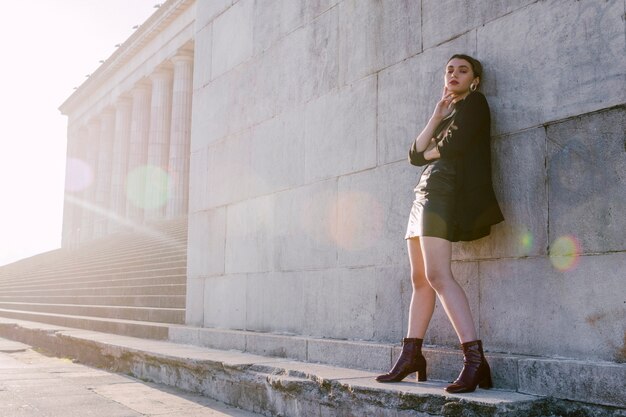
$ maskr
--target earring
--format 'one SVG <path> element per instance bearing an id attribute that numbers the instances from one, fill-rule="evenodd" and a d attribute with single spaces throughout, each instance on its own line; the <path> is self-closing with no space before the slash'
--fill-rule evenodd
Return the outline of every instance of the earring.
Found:
<path id="1" fill-rule="evenodd" d="M 476 84 L 472 84 L 470 85 L 470 89 L 472 92 L 476 91 L 477 87 L 477 85 Z"/>

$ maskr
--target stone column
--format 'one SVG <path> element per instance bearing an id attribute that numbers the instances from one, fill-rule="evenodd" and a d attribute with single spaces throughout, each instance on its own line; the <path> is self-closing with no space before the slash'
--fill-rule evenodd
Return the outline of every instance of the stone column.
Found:
<path id="1" fill-rule="evenodd" d="M 113 150 L 112 172 L 111 181 L 111 210 L 114 216 L 109 223 L 109 231 L 118 231 L 123 229 L 126 212 L 126 177 L 128 173 L 128 159 L 131 129 L 131 122 L 132 100 L 128 97 L 122 97 L 116 102 L 115 124 Z"/>
<path id="2" fill-rule="evenodd" d="M 167 172 L 169 155 L 172 91 L 172 70 L 164 67 L 156 70 L 150 77 L 152 81 L 151 115 L 150 120 L 150 136 L 148 148 L 148 168 L 146 172 L 146 190 L 144 218 L 152 220 L 163 218 L 167 201 L 167 189 L 168 177 Z"/>
<path id="3" fill-rule="evenodd" d="M 145 167 L 147 163 L 148 147 L 150 124 L 151 86 L 149 82 L 143 81 L 135 86 L 131 92 L 132 100 L 132 112 L 130 134 L 130 143 L 128 159 L 128 171 L 126 195 L 127 199 L 126 207 L 126 211 L 128 219 L 137 223 L 141 223 L 143 219 L 143 212 L 145 192 Z"/>
<path id="4" fill-rule="evenodd" d="M 168 199 L 166 211 L 166 218 L 172 218 L 187 215 L 188 211 L 190 149 L 192 100 L 193 92 L 193 53 L 185 51 L 170 59 L 174 65 L 171 127 L 168 171 L 170 176 L 168 184 Z"/>
<path id="5" fill-rule="evenodd" d="M 78 190 L 75 184 L 78 179 L 76 178 L 78 174 L 76 164 L 80 160 L 79 155 L 80 138 L 79 127 L 68 123 L 65 181 L 63 216 L 62 235 L 62 248 L 70 248 L 74 246 L 77 234 L 80 230 L 80 208 L 73 200 L 76 196 Z"/>
<path id="6" fill-rule="evenodd" d="M 87 129 L 87 140 L 85 146 L 86 163 L 92 175 L 91 181 L 84 191 L 83 207 L 81 221 L 80 241 L 84 242 L 93 238 L 94 222 L 94 213 L 96 190 L 96 178 L 98 166 L 98 150 L 100 135 L 100 123 L 98 119 L 93 119 L 88 122 Z"/>
<path id="7" fill-rule="evenodd" d="M 104 237 L 107 233 L 109 217 L 110 217 L 111 187 L 112 154 L 115 125 L 115 111 L 111 108 L 107 108 L 102 113 L 100 117 L 100 136 L 98 150 L 98 168 L 96 176 L 96 203 L 98 212 L 96 215 L 94 225 L 94 238 Z"/>

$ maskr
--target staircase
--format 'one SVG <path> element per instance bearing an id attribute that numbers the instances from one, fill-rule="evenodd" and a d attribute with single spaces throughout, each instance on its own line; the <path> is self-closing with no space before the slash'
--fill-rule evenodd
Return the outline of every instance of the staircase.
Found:
<path id="1" fill-rule="evenodd" d="M 167 339 L 169 326 L 184 324 L 185 312 L 187 245 L 187 218 L 158 222 L 129 232 L 120 232 L 83 244 L 78 249 L 60 249 L 34 256 L 0 268 L 0 316 L 4 317 L 151 339 Z"/>

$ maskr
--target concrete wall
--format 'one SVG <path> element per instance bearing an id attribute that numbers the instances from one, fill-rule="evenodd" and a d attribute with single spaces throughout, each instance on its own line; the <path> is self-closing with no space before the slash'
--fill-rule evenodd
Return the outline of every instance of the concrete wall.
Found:
<path id="1" fill-rule="evenodd" d="M 187 323 L 197 325 L 334 338 L 397 342 L 405 333 L 411 287 L 404 233 L 419 170 L 406 162 L 408 147 L 426 122 L 442 89 L 445 60 L 454 53 L 467 53 L 481 59 L 485 68 L 482 89 L 492 108 L 494 184 L 506 218 L 488 238 L 455 246 L 453 270 L 469 297 L 481 336 L 488 350 L 626 361 L 625 335 L 626 207 L 626 63 L 625 0 L 480 1 L 378 0 L 218 0 L 197 2 L 190 192 Z M 439 304 L 427 337 L 429 343 L 457 345 L 454 333 Z"/>

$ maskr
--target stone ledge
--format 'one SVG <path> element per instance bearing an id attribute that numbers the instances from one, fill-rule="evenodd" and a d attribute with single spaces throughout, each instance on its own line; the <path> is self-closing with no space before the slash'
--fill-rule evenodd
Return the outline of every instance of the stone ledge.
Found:
<path id="1" fill-rule="evenodd" d="M 502 389 L 594 404 L 626 408 L 626 364 L 531 357 L 527 356 L 485 352 L 491 367 L 495 386 Z M 398 345 L 342 340 L 320 339 L 244 331 L 180 326 L 169 328 L 169 341 L 225 350 L 231 349 L 270 356 L 315 362 L 355 369 L 386 372 L 395 362 L 401 351 Z M 458 374 L 462 363 L 461 351 L 425 345 L 424 354 L 428 361 L 429 378 L 442 381 L 453 381 Z"/>

